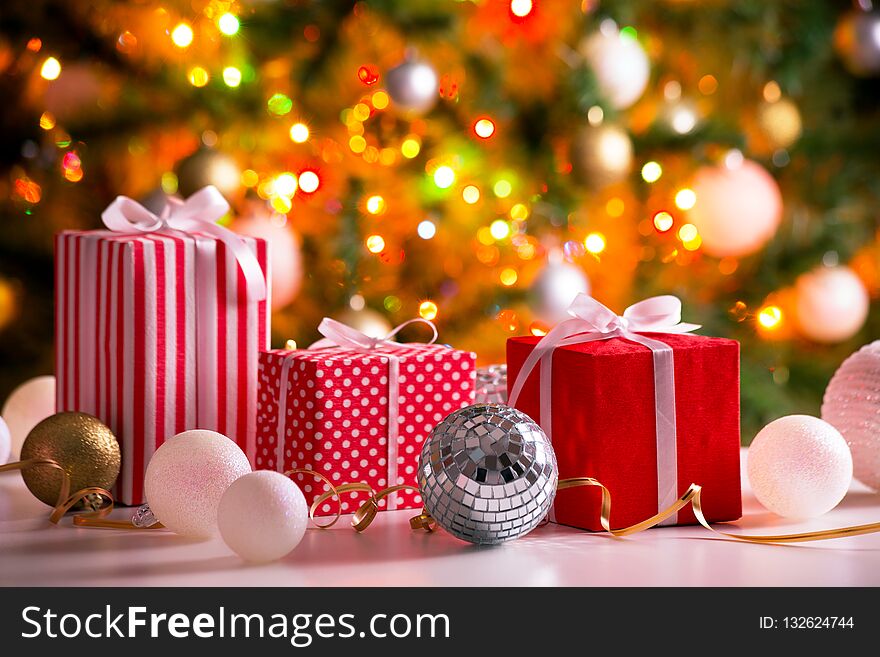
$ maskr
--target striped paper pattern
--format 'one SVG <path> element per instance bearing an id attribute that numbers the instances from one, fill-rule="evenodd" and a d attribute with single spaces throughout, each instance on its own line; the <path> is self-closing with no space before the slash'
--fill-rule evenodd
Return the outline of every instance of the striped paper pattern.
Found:
<path id="1" fill-rule="evenodd" d="M 143 503 L 143 475 L 151 455 L 166 439 L 182 431 L 197 428 L 215 430 L 237 441 L 253 464 L 256 447 L 257 362 L 259 351 L 268 345 L 269 309 L 266 301 L 248 302 L 244 277 L 234 257 L 223 243 L 207 236 L 164 233 L 124 235 L 107 231 L 66 231 L 56 236 L 56 343 L 57 411 L 75 410 L 97 416 L 113 430 L 122 447 L 122 466 L 114 494 L 122 504 Z M 264 273 L 268 272 L 267 249 L 264 240 L 242 237 L 255 253 Z"/>

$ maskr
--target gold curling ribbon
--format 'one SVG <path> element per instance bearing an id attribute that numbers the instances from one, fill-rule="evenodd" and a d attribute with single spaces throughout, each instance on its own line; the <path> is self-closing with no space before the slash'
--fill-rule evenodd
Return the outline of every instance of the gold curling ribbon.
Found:
<path id="1" fill-rule="evenodd" d="M 287 476 L 294 473 L 301 473 L 310 474 L 321 479 L 332 489 L 323 493 L 313 501 L 309 511 L 310 518 L 319 528 L 324 529 L 331 527 L 339 520 L 342 513 L 342 503 L 341 494 L 347 492 L 365 492 L 369 494 L 369 498 L 352 514 L 351 525 L 356 532 L 362 532 L 373 522 L 379 510 L 379 501 L 388 495 L 405 490 L 420 492 L 416 486 L 401 484 L 392 486 L 376 491 L 369 484 L 361 482 L 346 483 L 338 486 L 333 485 L 327 477 L 313 470 L 297 469 L 286 472 Z M 315 514 L 320 504 L 333 497 L 337 499 L 337 511 L 335 517 L 328 523 L 321 525 L 315 519 Z M 432 520 L 427 514 L 424 510 L 422 515 Z M 417 528 L 413 523 L 415 519 L 410 521 L 413 529 Z"/>
<path id="2" fill-rule="evenodd" d="M 69 474 L 63 466 L 53 459 L 34 458 L 7 464 L 0 466 L 0 473 L 17 470 L 22 471 L 39 466 L 46 466 L 59 470 L 62 474 L 62 481 L 58 499 L 49 517 L 49 521 L 57 525 L 61 518 L 78 503 L 92 496 L 98 496 L 102 502 L 98 508 L 88 511 L 76 514 L 73 519 L 74 524 L 80 526 L 90 525 L 97 526 L 101 523 L 110 523 L 115 522 L 103 520 L 112 510 L 114 503 L 111 493 L 105 489 L 98 487 L 88 487 L 70 494 L 71 479 Z M 132 527 L 129 521 L 128 526 Z"/>
<path id="3" fill-rule="evenodd" d="M 704 528 L 716 534 L 739 541 L 761 544 L 779 544 L 825 540 L 880 532 L 880 522 L 834 529 L 779 535 L 742 535 L 714 529 L 706 519 L 702 507 L 701 498 L 702 486 L 693 483 L 676 502 L 648 519 L 625 528 L 613 530 L 610 523 L 611 499 L 610 491 L 598 480 L 588 477 L 576 477 L 559 480 L 556 491 L 588 486 L 601 488 L 602 494 L 600 522 L 605 532 L 619 538 L 646 530 L 657 525 L 691 503 L 696 519 Z M 378 499 L 398 490 L 411 490 L 419 493 L 417 486 L 398 485 L 375 492 L 367 483 L 353 483 L 336 487 L 339 492 L 354 491 L 368 491 L 371 496 L 356 512 L 352 519 L 352 526 L 360 532 L 367 528 L 374 518 L 378 509 Z M 411 518 L 410 525 L 413 530 L 423 529 L 430 532 L 434 530 L 436 523 L 424 507 L 420 514 Z M 328 492 L 316 499 L 312 506 L 310 516 L 322 502 L 334 496 L 334 492 Z M 341 506 L 337 516 L 328 526 L 334 524 L 341 514 Z"/>
<path id="4" fill-rule="evenodd" d="M 781 535 L 743 535 L 720 531 L 712 527 L 706 519 L 702 509 L 701 498 L 702 486 L 692 483 L 684 494 L 668 508 L 641 522 L 618 530 L 613 530 L 610 525 L 611 495 L 608 489 L 599 481 L 586 476 L 559 480 L 557 491 L 573 488 L 587 486 L 599 487 L 602 492 L 600 519 L 601 525 L 606 532 L 616 537 L 621 537 L 641 532 L 658 524 L 691 503 L 696 518 L 703 527 L 714 533 L 740 541 L 763 544 L 804 542 L 837 538 L 880 532 L 880 522 L 834 529 Z"/>

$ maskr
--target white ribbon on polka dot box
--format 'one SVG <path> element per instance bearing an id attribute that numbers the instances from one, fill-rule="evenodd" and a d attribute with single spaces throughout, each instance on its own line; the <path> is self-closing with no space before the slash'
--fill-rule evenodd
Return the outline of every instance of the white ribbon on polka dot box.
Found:
<path id="1" fill-rule="evenodd" d="M 451 413 L 474 402 L 476 354 L 436 344 L 407 343 L 390 346 L 380 345 L 368 353 L 342 348 L 311 350 L 273 350 L 260 353 L 258 403 L 256 468 L 283 471 L 295 468 L 315 469 L 336 483 L 365 482 L 377 490 L 393 484 L 416 484 L 418 459 L 422 444 L 437 423 Z M 415 492 L 405 491 L 386 497 L 378 503 L 382 509 L 422 507 L 421 497 Z M 309 504 L 328 488 L 314 477 L 297 473 L 296 478 Z M 353 513 L 366 498 L 364 493 L 346 493 L 341 503 L 343 513 Z M 389 376 L 397 361 L 398 394 L 389 393 Z M 316 511 L 317 515 L 336 514 L 336 501 L 329 500 Z M 397 438 L 389 445 L 389 421 L 397 420 Z M 278 412 L 283 407 L 286 420 L 281 425 Z"/>

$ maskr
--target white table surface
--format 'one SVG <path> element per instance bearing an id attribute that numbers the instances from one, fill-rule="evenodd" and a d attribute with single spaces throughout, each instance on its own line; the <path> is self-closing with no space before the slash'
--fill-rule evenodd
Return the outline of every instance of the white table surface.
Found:
<path id="1" fill-rule="evenodd" d="M 383 512 L 364 534 L 356 534 L 343 519 L 332 530 L 308 530 L 302 542 L 286 559 L 267 565 L 245 565 L 219 538 L 198 542 L 163 531 L 121 531 L 71 527 L 69 517 L 56 527 L 47 522 L 48 508 L 31 496 L 16 473 L 0 474 L 0 585 L 125 586 L 378 586 L 401 585 L 424 586 L 784 586 L 880 586 L 880 534 L 790 545 L 753 545 L 720 538 L 700 527 L 657 528 L 623 539 L 547 524 L 521 539 L 493 547 L 473 547 L 441 531 L 430 534 L 409 530 L 411 510 Z M 855 483 L 841 506 L 819 519 L 797 522 L 776 517 L 759 506 L 744 481 L 744 518 L 725 527 L 744 533 L 790 533 L 880 521 L 880 496 Z M 113 517 L 128 518 L 132 509 L 114 509 Z"/>

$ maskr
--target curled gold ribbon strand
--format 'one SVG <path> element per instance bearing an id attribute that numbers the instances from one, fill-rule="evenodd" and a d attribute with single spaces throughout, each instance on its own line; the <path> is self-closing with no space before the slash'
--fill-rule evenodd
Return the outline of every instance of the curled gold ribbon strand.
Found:
<path id="1" fill-rule="evenodd" d="M 384 488 L 377 492 L 368 484 L 361 482 L 346 483 L 336 487 L 324 476 L 308 469 L 302 472 L 310 473 L 320 477 L 333 489 L 323 493 L 313 501 L 310 510 L 310 518 L 320 528 L 329 528 L 338 521 L 341 515 L 341 494 L 347 492 L 365 492 L 369 494 L 369 498 L 356 510 L 351 519 L 351 525 L 358 532 L 364 531 L 373 521 L 379 510 L 379 501 L 390 494 L 406 490 L 420 492 L 416 486 L 401 484 Z M 337 497 L 338 505 L 336 517 L 329 523 L 320 526 L 315 520 L 314 515 L 321 503 L 333 497 Z"/>
<path id="2" fill-rule="evenodd" d="M 361 486 L 366 486 L 369 491 L 373 489 L 365 484 L 355 483 L 349 483 L 338 486 L 335 486 L 328 477 L 314 470 L 302 468 L 296 468 L 284 472 L 283 475 L 289 478 L 294 474 L 299 474 L 310 475 L 322 480 L 331 490 L 324 494 L 313 502 L 309 510 L 309 517 L 316 526 L 321 529 L 326 529 L 333 526 L 340 518 L 342 514 L 341 501 L 341 493 L 353 490 L 362 490 Z M 320 503 L 334 497 L 337 499 L 337 509 L 335 517 L 328 523 L 321 525 L 315 519 L 315 513 Z"/>
<path id="3" fill-rule="evenodd" d="M 54 524 L 58 524 L 61 518 L 78 503 L 92 496 L 98 496 L 101 500 L 101 505 L 96 509 L 76 514 L 73 519 L 74 525 L 81 526 L 96 523 L 108 515 L 113 508 L 114 502 L 112 494 L 105 489 L 98 487 L 87 487 L 70 494 L 71 482 L 69 473 L 63 466 L 53 459 L 33 458 L 2 465 L 0 465 L 0 473 L 12 471 L 24 471 L 36 467 L 45 466 L 58 470 L 63 474 L 58 499 L 49 517 L 49 521 Z"/>
<path id="4" fill-rule="evenodd" d="M 880 522 L 834 529 L 779 535 L 742 535 L 718 530 L 712 527 L 706 519 L 702 509 L 701 498 L 702 486 L 692 483 L 684 494 L 670 506 L 642 522 L 615 531 L 610 526 L 611 495 L 608 489 L 597 480 L 585 476 L 559 480 L 557 490 L 588 486 L 599 487 L 602 492 L 600 521 L 604 530 L 615 537 L 622 537 L 643 531 L 658 524 L 668 517 L 690 504 L 699 523 L 706 529 L 716 534 L 739 541 L 761 544 L 781 544 L 833 539 L 880 532 Z"/>

